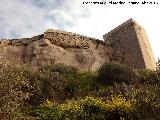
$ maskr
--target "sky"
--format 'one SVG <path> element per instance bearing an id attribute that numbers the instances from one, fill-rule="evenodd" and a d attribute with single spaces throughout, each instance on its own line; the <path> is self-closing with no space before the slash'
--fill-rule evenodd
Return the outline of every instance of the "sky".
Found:
<path id="1" fill-rule="evenodd" d="M 146 0 L 146 2 L 154 2 L 157 4 L 141 4 L 144 3 L 144 0 L 131 0 L 133 1 L 125 0 L 120 1 L 125 2 L 125 4 L 112 4 L 108 2 L 111 0 L 0 0 L 0 39 L 4 39 L 31 37 L 36 35 L 41 34 L 48 29 L 64 30 L 65 31 L 72 32 L 99 39 L 103 40 L 103 35 L 110 31 L 127 20 L 132 18 L 140 24 L 145 29 L 149 39 L 154 55 L 156 59 L 160 56 L 160 34 L 159 30 L 160 26 L 160 13 L 159 15 L 160 7 L 160 2 L 157 0 Z M 86 2 L 102 2 L 106 4 L 96 4 L 90 3 L 86 4 Z M 131 4 L 131 2 L 139 2 L 139 4 Z M 119 2 L 120 0 L 113 0 L 112 2 Z M 85 2 L 85 4 L 82 3 Z"/>

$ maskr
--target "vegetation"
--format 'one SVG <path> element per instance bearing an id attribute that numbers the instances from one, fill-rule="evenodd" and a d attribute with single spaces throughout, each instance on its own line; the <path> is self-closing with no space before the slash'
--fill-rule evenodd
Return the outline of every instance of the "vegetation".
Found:
<path id="1" fill-rule="evenodd" d="M 136 71 L 128 66 L 122 64 L 116 63 L 111 63 L 109 64 L 104 64 L 99 70 L 99 75 L 102 83 L 103 82 L 105 84 L 113 84 L 114 82 L 118 83 L 122 83 L 123 82 L 129 84 L 129 83 L 133 83 L 137 82 L 136 73 Z"/>
<path id="2" fill-rule="evenodd" d="M 153 119 L 157 120 L 160 119 L 160 92 L 160 72 L 143 69 L 144 70 L 138 70 L 131 68 L 127 66 L 116 63 L 108 63 L 110 64 L 105 64 L 97 71 L 79 71 L 75 68 L 71 66 L 67 66 L 62 64 L 44 66 L 34 70 L 32 68 L 25 65 L 17 66 L 6 64 L 0 64 L 0 118 L 3 120 L 23 120 L 27 119 L 48 120 L 111 120 L 109 119 L 118 120 L 126 120 L 130 119 L 132 120 Z"/>
<path id="3" fill-rule="evenodd" d="M 157 66 L 160 67 L 160 58 L 158 58 L 157 62 Z"/>

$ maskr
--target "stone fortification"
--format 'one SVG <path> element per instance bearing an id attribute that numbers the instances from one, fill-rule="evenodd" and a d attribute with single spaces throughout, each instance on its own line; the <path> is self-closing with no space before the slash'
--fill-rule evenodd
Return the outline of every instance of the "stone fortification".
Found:
<path id="1" fill-rule="evenodd" d="M 110 32 L 106 34 L 103 36 L 106 43 L 110 44 L 111 46 L 111 50 L 112 52 L 111 57 L 113 61 L 118 61 L 118 62 L 126 64 L 132 66 L 136 68 L 146 68 L 154 70 L 156 69 L 156 62 L 154 58 L 152 50 L 145 32 L 143 28 L 139 25 L 138 26 L 137 22 L 132 19 L 129 19 L 129 20 L 119 26 Z"/>
<path id="2" fill-rule="evenodd" d="M 110 32 L 104 35 L 104 41 L 89 37 L 69 32 L 62 31 L 50 29 L 45 32 L 44 34 L 40 35 L 30 38 L 3 40 L 0 41 L 0 61 L 9 62 L 14 64 L 25 63 L 36 67 L 41 66 L 47 64 L 51 64 L 64 63 L 64 64 L 74 66 L 84 70 L 97 70 L 103 63 L 114 61 L 126 64 L 132 66 L 136 68 L 147 68 L 155 70 L 155 62 L 152 51 L 144 31 L 143 28 L 138 25 L 134 20 L 130 19 Z"/>

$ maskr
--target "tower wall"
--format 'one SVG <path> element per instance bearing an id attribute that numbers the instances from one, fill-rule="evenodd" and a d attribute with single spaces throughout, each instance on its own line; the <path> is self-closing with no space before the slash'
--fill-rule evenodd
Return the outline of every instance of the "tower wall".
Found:
<path id="1" fill-rule="evenodd" d="M 124 23 L 103 36 L 105 41 L 107 42 L 105 43 L 111 45 L 110 50 L 112 51 L 111 55 L 110 55 L 112 59 L 110 60 L 114 61 L 129 65 L 130 66 L 141 69 L 145 68 L 153 70 L 156 70 L 156 64 L 151 47 L 148 40 L 145 32 L 143 28 L 136 23 L 132 18 Z"/>
<path id="2" fill-rule="evenodd" d="M 148 38 L 144 29 L 144 28 L 138 25 L 134 26 L 135 28 L 135 30 L 137 35 L 138 41 L 140 45 L 142 53 L 143 58 L 145 63 L 145 68 L 149 69 L 156 70 L 156 62 L 154 57 L 153 52 L 150 45 Z"/>

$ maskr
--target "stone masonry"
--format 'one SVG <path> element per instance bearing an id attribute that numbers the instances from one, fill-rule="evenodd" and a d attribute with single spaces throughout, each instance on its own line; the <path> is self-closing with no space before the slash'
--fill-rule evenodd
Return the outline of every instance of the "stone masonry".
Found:
<path id="1" fill-rule="evenodd" d="M 106 43 L 110 44 L 112 53 L 111 54 L 111 58 L 113 61 L 117 61 L 121 63 L 123 63 L 136 68 L 145 68 L 149 69 L 156 70 L 156 62 L 154 58 L 152 50 L 150 45 L 146 34 L 144 30 L 137 22 L 132 19 L 129 19 L 129 20 L 119 26 L 103 36 Z"/>
<path id="2" fill-rule="evenodd" d="M 149 43 L 145 33 L 144 29 L 140 26 L 132 19 L 130 19 L 110 32 L 104 35 L 104 41 L 69 32 L 62 31 L 50 29 L 45 32 L 44 34 L 36 36 L 31 38 L 13 39 L 4 39 L 0 41 L 0 62 L 8 62 L 14 64 L 28 64 L 34 67 L 59 63 L 62 63 L 68 65 L 74 66 L 82 70 L 96 70 L 103 64 L 107 62 L 111 62 L 113 61 L 122 63 L 137 68 L 145 68 L 153 70 L 157 69 L 156 68 L 156 63 Z"/>

